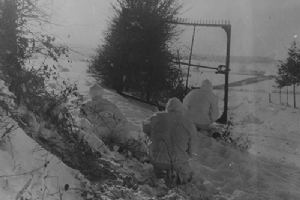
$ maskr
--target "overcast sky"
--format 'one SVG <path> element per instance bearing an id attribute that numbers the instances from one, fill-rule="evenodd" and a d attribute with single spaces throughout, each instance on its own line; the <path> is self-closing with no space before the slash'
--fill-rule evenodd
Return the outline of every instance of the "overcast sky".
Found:
<path id="1" fill-rule="evenodd" d="M 275 58 L 279 58 L 285 55 L 287 49 L 292 41 L 295 34 L 300 35 L 300 0 L 182 0 L 183 7 L 181 16 L 193 19 L 230 19 L 232 26 L 232 55 L 259 56 L 266 56 Z M 66 42 L 74 46 L 81 46 L 94 48 L 99 44 L 103 38 L 103 33 L 107 27 L 107 23 L 113 11 L 110 5 L 113 0 L 54 0 L 52 7 L 53 14 L 52 21 L 57 24 L 51 26 L 51 31 L 58 35 Z M 225 33 L 222 29 L 214 28 L 202 28 L 197 29 L 194 54 L 212 54 L 221 55 L 225 53 L 226 41 Z M 183 27 L 178 27 L 183 30 L 180 39 L 177 43 L 184 51 L 190 43 L 191 28 Z"/>

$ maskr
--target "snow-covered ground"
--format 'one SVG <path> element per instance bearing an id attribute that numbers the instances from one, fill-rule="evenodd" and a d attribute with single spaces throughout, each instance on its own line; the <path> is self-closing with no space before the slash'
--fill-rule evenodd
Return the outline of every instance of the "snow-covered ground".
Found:
<path id="1" fill-rule="evenodd" d="M 269 103 L 269 98 L 268 94 L 273 90 L 274 80 L 267 80 L 259 83 L 237 87 L 230 89 L 229 98 L 229 104 L 230 116 L 233 120 L 234 126 L 233 133 L 246 135 L 251 139 L 252 145 L 250 152 L 256 155 L 263 156 L 280 160 L 285 160 L 291 163 L 296 163 L 300 168 L 300 122 L 300 110 L 287 107 L 283 105 L 279 105 L 279 96 L 276 92 L 272 94 L 272 99 L 274 103 Z M 144 104 L 123 97 L 109 90 L 105 90 L 104 96 L 109 100 L 117 105 L 134 126 L 138 130 L 143 120 L 153 114 L 154 108 Z M 68 78 L 72 81 L 78 81 L 80 93 L 87 95 L 89 86 L 95 81 L 86 71 L 88 62 L 75 62 L 70 64 L 68 72 L 62 72 L 63 76 Z M 220 99 L 223 99 L 223 90 L 215 90 Z M 232 78 L 231 81 L 241 80 L 244 76 L 241 76 L 236 79 Z M 220 109 L 222 112 L 223 106 L 223 102 L 219 102 Z M 290 96 L 289 104 L 292 105 L 292 96 Z M 300 96 L 298 96 L 298 105 L 300 105 Z M 286 97 L 282 94 L 283 103 Z M 215 83 L 215 78 L 212 82 Z"/>
<path id="2" fill-rule="evenodd" d="M 273 84 L 272 79 L 254 84 L 235 87 L 230 90 L 229 99 L 230 116 L 234 125 L 232 131 L 234 135 L 249 138 L 251 145 L 248 153 L 238 153 L 227 148 L 222 148 L 214 143 L 203 151 L 206 158 L 202 165 L 196 163 L 194 167 L 199 171 L 207 175 L 202 177 L 207 188 L 212 188 L 207 192 L 214 193 L 218 190 L 227 194 L 227 199 L 263 199 L 300 199 L 300 194 L 298 190 L 300 185 L 300 110 L 278 104 L 277 94 L 272 94 L 273 103 L 269 103 L 268 94 L 272 89 Z M 52 155 L 43 150 L 32 140 L 18 129 L 9 139 L 8 145 L 0 145 L 0 189 L 1 199 L 15 199 L 29 183 L 34 182 L 32 190 L 35 194 L 27 195 L 45 195 L 45 199 L 60 199 L 59 195 L 63 195 L 63 199 L 80 199 L 79 195 L 72 190 L 64 191 L 66 183 L 72 188 L 79 188 L 80 182 L 77 177 L 77 172 L 67 167 Z M 104 90 L 104 97 L 116 104 L 131 123 L 131 127 L 138 135 L 143 134 L 141 130 L 141 124 L 143 120 L 152 115 L 156 108 L 127 99 L 109 90 Z M 76 60 L 70 63 L 61 61 L 60 71 L 62 76 L 78 83 L 79 91 L 87 97 L 89 87 L 96 81 L 86 72 L 88 63 Z M 222 157 L 219 151 L 231 152 L 229 157 Z M 231 76 L 231 81 L 241 80 L 245 77 L 237 76 Z M 223 91 L 215 91 L 221 100 L 223 97 Z M 244 182 L 248 189 L 241 188 Z M 223 106 L 220 101 L 220 110 Z M 12 177 L 5 177 L 12 174 Z M 238 169 L 234 164 L 237 163 Z"/>
<path id="3" fill-rule="evenodd" d="M 282 162 L 286 162 L 295 164 L 300 168 L 300 110 L 269 102 L 267 93 L 250 92 L 240 91 L 230 91 L 230 111 L 234 124 L 234 132 L 248 136 L 252 140 L 252 145 L 250 152 L 256 155 L 267 157 Z"/>
<path id="4" fill-rule="evenodd" d="M 253 161 L 246 162 L 241 167 L 247 169 L 243 172 L 252 174 L 250 178 L 257 169 L 257 176 L 261 176 L 262 182 L 257 179 L 257 184 L 263 184 L 266 193 L 254 196 L 251 199 L 258 197 L 265 199 L 270 195 L 275 199 L 300 199 L 300 194 L 297 189 L 300 188 L 300 110 L 273 103 L 269 104 L 268 93 L 272 91 L 274 83 L 272 79 L 258 83 L 236 87 L 230 90 L 229 102 L 230 116 L 234 124 L 232 131 L 234 135 L 246 137 L 251 141 L 251 147 L 248 154 L 243 155 Z M 153 113 L 153 108 L 125 98 L 109 90 L 105 90 L 104 96 L 112 102 L 116 104 L 132 124 L 139 133 L 142 121 Z M 85 73 L 87 63 L 81 62 L 75 62 L 73 68 L 68 72 L 63 73 L 72 80 L 77 80 L 79 83 L 79 88 L 83 94 L 86 94 L 88 86 L 92 84 L 94 80 Z M 235 199 L 243 199 L 238 190 L 232 190 L 232 200 L 236 194 Z M 231 76 L 231 81 L 243 80 L 244 76 Z M 216 93 L 222 100 L 223 96 L 223 91 L 217 89 Z M 247 191 L 256 192 L 260 186 L 254 184 L 252 190 Z M 238 186 L 238 181 L 235 185 L 232 181 L 231 190 Z M 275 103 L 277 94 L 272 94 Z M 220 110 L 224 106 L 220 102 Z M 215 156 L 210 159 L 217 159 Z M 223 172 L 220 169 L 219 173 Z"/>
<path id="5" fill-rule="evenodd" d="M 1 134 L 0 153 L 0 199 L 6 200 L 29 199 L 35 200 L 40 199 L 54 200 L 58 199 L 69 200 L 80 199 L 80 192 L 76 189 L 80 189 L 80 178 L 81 176 L 77 171 L 73 170 L 62 163 L 59 159 L 42 148 L 34 141 L 24 133 L 21 129 L 18 129 L 3 138 Z"/>
<path id="6" fill-rule="evenodd" d="M 76 171 L 68 167 L 52 154 L 45 150 L 19 128 L 18 128 L 16 124 L 6 113 L 1 107 L 0 110 L 0 190 L 0 200 L 10 200 L 31 199 L 29 200 L 46 199 L 53 200 L 60 199 L 71 200 L 76 199 L 80 199 L 80 194 L 77 190 L 80 186 L 82 176 Z M 0 97 L 1 101 L 9 102 L 12 95 L 4 84 L 4 81 L 0 80 Z"/>

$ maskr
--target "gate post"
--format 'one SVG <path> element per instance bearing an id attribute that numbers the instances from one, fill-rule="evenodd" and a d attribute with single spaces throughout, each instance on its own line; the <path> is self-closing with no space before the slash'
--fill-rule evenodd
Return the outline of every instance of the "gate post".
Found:
<path id="1" fill-rule="evenodd" d="M 194 43 L 195 33 L 196 27 L 194 24 L 192 39 L 190 50 L 189 58 L 188 69 L 186 82 L 186 86 L 185 90 L 187 91 L 185 91 L 187 94 L 188 88 L 188 84 L 190 72 L 191 62 L 193 50 Z"/>
<path id="2" fill-rule="evenodd" d="M 224 29 L 226 33 L 227 37 L 226 61 L 225 71 L 221 70 L 223 71 L 219 72 L 225 75 L 224 97 L 224 109 L 223 113 L 219 119 L 216 121 L 225 125 L 228 121 L 228 99 L 229 75 L 230 67 L 229 69 L 230 61 L 230 54 L 231 34 L 231 25 L 229 21 L 227 20 L 219 22 L 214 21 L 210 21 L 204 20 L 206 21 L 201 21 L 193 22 L 183 18 L 177 18 L 177 19 L 169 21 L 169 23 L 174 24 L 190 26 L 194 26 L 194 29 L 192 41 L 190 54 L 188 66 L 188 73 L 187 75 L 189 76 L 190 70 L 190 66 L 192 66 L 191 61 L 191 57 L 193 48 L 194 38 L 195 28 L 196 26 L 207 27 L 220 27 Z M 186 91 L 188 88 L 188 79 L 189 77 L 187 77 L 186 84 Z M 218 70 L 218 67 L 214 69 Z M 205 68 L 209 68 L 210 67 L 203 67 Z M 199 66 L 202 67 L 204 66 Z"/>
<path id="3" fill-rule="evenodd" d="M 223 113 L 219 119 L 216 121 L 223 124 L 226 124 L 228 120 L 228 99 L 229 75 L 230 67 L 229 69 L 230 61 L 230 53 L 231 35 L 231 25 L 229 24 L 226 25 L 221 27 L 225 30 L 227 37 L 227 41 L 226 58 L 226 64 L 225 77 L 224 94 L 224 109 Z"/>

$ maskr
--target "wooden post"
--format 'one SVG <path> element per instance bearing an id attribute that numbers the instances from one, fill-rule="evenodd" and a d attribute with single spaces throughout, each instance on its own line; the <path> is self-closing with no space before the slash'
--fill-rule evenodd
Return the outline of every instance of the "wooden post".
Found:
<path id="1" fill-rule="evenodd" d="M 282 103 L 281 94 L 281 90 L 282 88 L 280 86 L 279 90 L 279 94 L 280 106 Z"/>
<path id="2" fill-rule="evenodd" d="M 225 73 L 224 98 L 224 110 L 222 116 L 216 121 L 223 124 L 226 124 L 228 120 L 228 102 L 229 84 L 229 76 L 230 66 L 229 68 L 230 62 L 230 53 L 231 35 L 231 25 L 227 25 L 229 26 L 224 26 L 223 28 L 225 31 L 227 35 L 227 41 L 226 58 L 226 69 Z"/>
<path id="3" fill-rule="evenodd" d="M 188 89 L 188 83 L 189 79 L 190 69 L 191 62 L 193 50 L 194 40 L 196 27 L 194 24 L 193 31 L 192 40 L 190 49 L 189 62 L 187 75 L 186 84 L 186 93 Z"/>
<path id="4" fill-rule="evenodd" d="M 181 64 L 180 61 L 181 63 L 180 57 L 180 53 L 178 48 L 177 51 L 177 56 L 178 66 L 181 71 Z"/>
<path id="5" fill-rule="evenodd" d="M 295 92 L 296 88 L 296 84 L 293 84 L 293 96 L 294 104 L 294 108 L 298 107 L 296 105 L 296 90 Z"/>
<path id="6" fill-rule="evenodd" d="M 288 94 L 289 96 L 288 86 L 286 86 L 287 88 L 286 92 L 287 94 L 287 101 L 286 105 L 288 106 L 289 105 L 288 102 L 289 101 Z"/>
<path id="7" fill-rule="evenodd" d="M 271 93 L 269 93 L 268 97 L 269 95 L 269 103 L 272 103 L 271 97 Z"/>
<path id="8" fill-rule="evenodd" d="M 179 70 L 182 71 L 181 66 L 180 53 L 179 49 L 177 49 L 177 58 Z M 183 80 L 183 76 L 181 76 L 180 79 L 181 83 Z"/>

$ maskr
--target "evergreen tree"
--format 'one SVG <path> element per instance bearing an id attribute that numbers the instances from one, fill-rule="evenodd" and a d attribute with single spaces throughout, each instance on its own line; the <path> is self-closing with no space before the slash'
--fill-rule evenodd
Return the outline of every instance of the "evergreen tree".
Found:
<path id="1" fill-rule="evenodd" d="M 296 85 L 300 85 L 300 52 L 298 47 L 296 41 L 293 41 L 290 48 L 288 50 L 288 56 L 286 60 L 284 61 L 280 61 L 279 65 L 278 66 L 278 75 L 276 79 L 279 88 L 281 88 L 287 86 L 293 86 L 293 94 L 294 106 L 296 109 Z"/>
<path id="2" fill-rule="evenodd" d="M 294 108 L 296 108 L 296 85 L 299 85 L 300 81 L 300 52 L 298 47 L 297 46 L 296 41 L 294 41 L 288 51 L 287 66 L 290 77 L 290 82 L 293 87 L 293 92 Z"/>
<path id="3" fill-rule="evenodd" d="M 149 101 L 156 99 L 164 92 L 172 90 L 180 85 L 180 81 L 181 71 L 174 66 L 172 62 L 174 56 L 170 50 L 169 45 L 176 35 L 175 26 L 169 23 L 177 14 L 180 7 L 175 0 L 156 0 L 152 1 L 144 0 L 119 0 L 117 4 L 113 6 L 115 14 L 106 33 L 104 44 L 98 49 L 98 54 L 94 59 L 91 65 L 92 69 L 98 72 L 104 85 L 111 87 L 120 92 L 125 89 L 138 92 Z"/>

